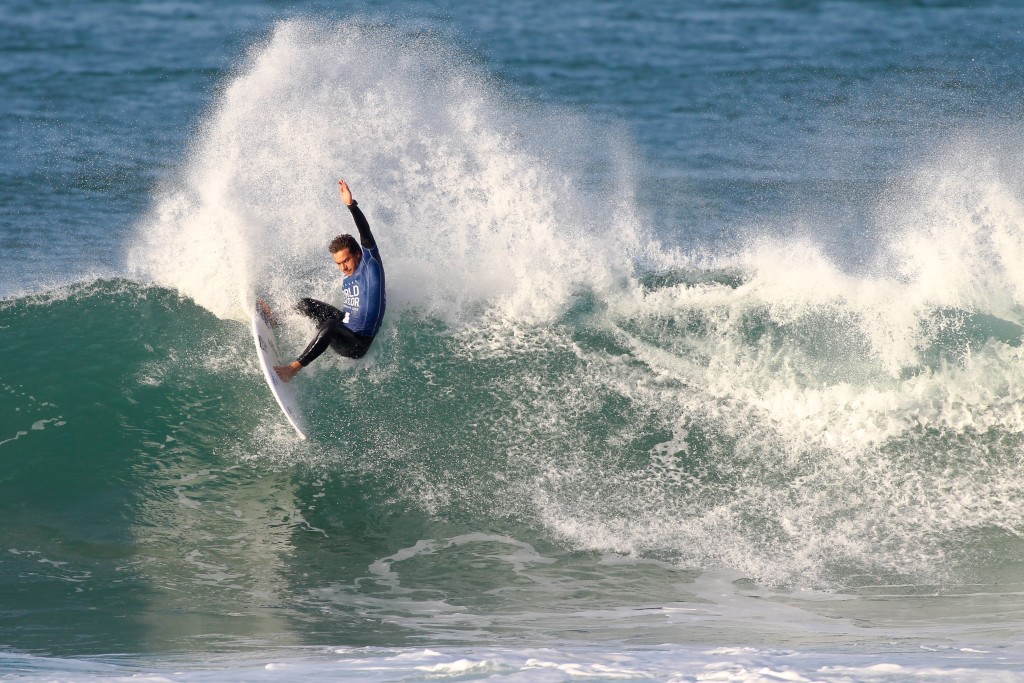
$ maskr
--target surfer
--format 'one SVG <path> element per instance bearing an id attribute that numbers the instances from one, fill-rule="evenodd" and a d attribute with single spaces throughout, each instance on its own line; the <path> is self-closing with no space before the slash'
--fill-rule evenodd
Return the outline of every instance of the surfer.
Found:
<path id="1" fill-rule="evenodd" d="M 345 303 L 341 310 L 324 302 L 305 297 L 296 305 L 299 312 L 314 320 L 318 326 L 317 333 L 297 359 L 287 366 L 275 366 L 274 370 L 282 381 L 288 382 L 304 367 L 323 353 L 328 346 L 341 355 L 351 358 L 360 358 L 365 355 L 380 327 L 386 307 L 384 271 L 379 251 L 367 221 L 352 194 L 344 179 L 338 181 L 340 197 L 351 213 L 359 233 L 359 242 L 350 234 L 339 235 L 327 246 L 343 276 L 341 285 Z"/>

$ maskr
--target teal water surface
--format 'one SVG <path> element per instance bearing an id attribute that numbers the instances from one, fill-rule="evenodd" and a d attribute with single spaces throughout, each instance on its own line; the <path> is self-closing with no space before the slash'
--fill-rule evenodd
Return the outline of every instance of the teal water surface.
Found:
<path id="1" fill-rule="evenodd" d="M 754 681 L 766 671 L 813 680 L 903 680 L 938 670 L 963 680 L 1018 670 L 1022 578 L 1024 242 L 1020 160 L 1021 11 L 1012 3 L 390 3 L 383 6 L 88 2 L 69 7 L 22 1 L 0 8 L 0 340 L 0 675 L 84 681 L 139 674 L 230 679 L 232 669 L 261 676 L 299 679 L 455 676 L 566 680 L 582 676 L 692 680 L 713 670 Z M 349 226 L 333 184 L 347 178 L 376 232 L 388 274 L 389 314 L 368 358 L 354 362 L 326 354 L 295 382 L 310 425 L 310 441 L 297 441 L 263 384 L 244 313 L 257 292 L 281 311 L 285 353 L 300 351 L 313 329 L 289 307 L 299 296 L 338 296 L 324 244 Z"/>

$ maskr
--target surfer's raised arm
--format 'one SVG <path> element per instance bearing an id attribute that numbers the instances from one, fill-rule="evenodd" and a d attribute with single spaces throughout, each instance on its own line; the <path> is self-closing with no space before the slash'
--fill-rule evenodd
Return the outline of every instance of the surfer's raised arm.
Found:
<path id="1" fill-rule="evenodd" d="M 358 206 L 358 203 L 353 199 L 351 191 L 345 180 L 339 179 L 338 183 L 340 196 L 343 203 L 349 208 L 359 232 L 361 246 L 367 249 L 373 249 L 377 246 L 372 234 L 367 220 Z"/>

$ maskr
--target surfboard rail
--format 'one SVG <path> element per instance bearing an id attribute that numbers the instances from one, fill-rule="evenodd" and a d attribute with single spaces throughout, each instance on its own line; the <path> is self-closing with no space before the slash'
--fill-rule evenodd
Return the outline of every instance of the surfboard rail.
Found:
<path id="1" fill-rule="evenodd" d="M 252 323 L 252 330 L 261 369 L 272 394 L 289 423 L 303 440 L 307 438 L 304 418 L 296 400 L 293 388 L 279 378 L 274 370 L 274 365 L 281 365 L 277 342 L 271 323 L 266 312 L 258 300 L 253 304 Z"/>

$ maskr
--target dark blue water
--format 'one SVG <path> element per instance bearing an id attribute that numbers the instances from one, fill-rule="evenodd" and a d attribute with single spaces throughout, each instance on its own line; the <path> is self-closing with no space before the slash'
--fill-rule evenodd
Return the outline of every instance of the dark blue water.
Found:
<path id="1" fill-rule="evenodd" d="M 142 673 L 172 678 L 305 680 L 450 677 L 570 680 L 579 676 L 691 680 L 713 671 L 752 681 L 773 675 L 822 680 L 902 680 L 939 671 L 965 681 L 1019 669 L 1022 501 L 1024 225 L 1020 97 L 1023 12 L 1014 3 L 898 2 L 521 3 L 7 3 L 0 10 L 0 456 L 0 677 L 90 681 Z M 296 442 L 263 385 L 244 316 L 257 291 L 283 309 L 298 296 L 334 297 L 337 283 L 322 246 L 347 224 L 333 186 L 346 176 L 375 229 L 388 271 L 389 316 L 369 358 L 355 363 L 325 355 L 296 387 L 312 428 L 309 442 Z M 286 313 L 281 346 L 297 352 L 312 330 Z"/>

